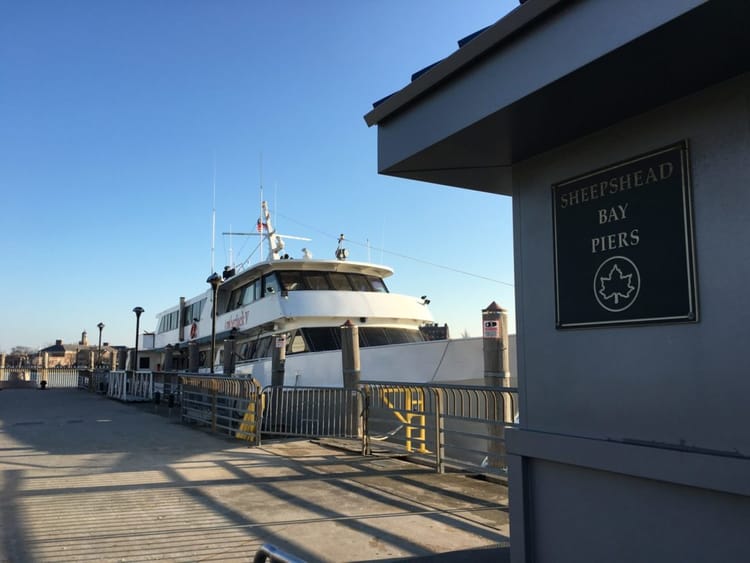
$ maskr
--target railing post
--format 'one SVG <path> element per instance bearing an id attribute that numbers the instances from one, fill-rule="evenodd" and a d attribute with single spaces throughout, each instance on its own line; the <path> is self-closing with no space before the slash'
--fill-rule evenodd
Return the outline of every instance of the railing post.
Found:
<path id="1" fill-rule="evenodd" d="M 445 472 L 445 465 L 444 461 L 445 451 L 445 430 L 444 425 L 445 418 L 443 410 L 445 403 L 442 389 L 434 389 L 436 418 L 435 423 L 436 430 L 435 431 L 435 449 L 436 467 L 437 473 L 442 474 Z"/>
<path id="2" fill-rule="evenodd" d="M 212 432 L 216 433 L 217 417 L 217 390 L 214 384 L 212 392 L 212 421 L 211 426 Z"/>

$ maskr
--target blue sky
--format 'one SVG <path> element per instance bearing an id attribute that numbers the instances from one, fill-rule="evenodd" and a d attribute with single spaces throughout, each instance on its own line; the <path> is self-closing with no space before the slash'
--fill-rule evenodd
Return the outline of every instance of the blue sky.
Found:
<path id="1" fill-rule="evenodd" d="M 216 1 L 173 0 L 124 2 L 11 0 L 0 5 L 0 238 L 3 321 L 0 325 L 0 352 L 16 346 L 44 347 L 58 339 L 73 344 L 85 329 L 94 343 L 98 338 L 97 322 L 105 322 L 103 341 L 132 346 L 135 334 L 134 306 L 144 307 L 141 329 L 154 329 L 156 313 L 206 289 L 211 267 L 212 188 L 215 168 L 216 204 L 215 270 L 229 261 L 230 240 L 221 231 L 253 229 L 259 213 L 259 187 L 262 183 L 280 232 L 313 238 L 310 243 L 288 242 L 289 253 L 296 257 L 304 244 L 318 257 L 333 257 L 339 232 L 349 239 L 350 259 L 382 262 L 396 270 L 387 282 L 392 292 L 429 296 L 437 322 L 448 322 L 453 335 L 481 333 L 481 309 L 493 301 L 513 310 L 512 226 L 510 198 L 377 175 L 377 128 L 367 128 L 362 117 L 375 101 L 405 86 L 414 72 L 456 51 L 457 40 L 495 21 L 517 6 L 517 0 L 428 1 L 424 0 Z M 236 261 L 245 259 L 257 242 L 233 238 L 231 245 Z"/>

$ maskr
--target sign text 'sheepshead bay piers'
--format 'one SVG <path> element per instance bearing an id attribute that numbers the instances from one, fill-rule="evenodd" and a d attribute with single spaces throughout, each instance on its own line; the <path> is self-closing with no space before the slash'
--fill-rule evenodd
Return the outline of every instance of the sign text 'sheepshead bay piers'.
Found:
<path id="1" fill-rule="evenodd" d="M 553 185 L 554 235 L 557 326 L 561 328 L 602 325 L 656 322 L 697 321 L 692 216 L 687 142 L 680 143 Z"/>

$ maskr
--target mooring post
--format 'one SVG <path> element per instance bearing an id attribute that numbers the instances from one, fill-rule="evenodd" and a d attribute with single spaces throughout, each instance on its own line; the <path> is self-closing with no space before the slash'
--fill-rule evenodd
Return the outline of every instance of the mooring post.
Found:
<path id="1" fill-rule="evenodd" d="M 508 352 L 507 311 L 493 301 L 487 308 L 482 310 L 483 330 L 484 378 L 485 387 L 494 388 L 507 387 L 510 381 Z M 488 427 L 490 439 L 488 446 L 488 463 L 491 468 L 497 469 L 504 465 L 505 448 L 504 437 L 505 423 L 513 421 L 513 414 L 507 412 L 504 392 L 500 398 L 496 393 L 487 392 L 484 400 L 489 402 L 486 406 L 490 420 Z"/>
<path id="2" fill-rule="evenodd" d="M 356 389 L 360 381 L 360 353 L 359 346 L 358 327 L 348 320 L 341 326 L 342 357 L 343 379 L 343 388 Z"/>
<path id="3" fill-rule="evenodd" d="M 235 370 L 235 339 L 231 337 L 224 340 L 223 370 L 223 374 L 227 376 L 233 375 Z"/>
<path id="4" fill-rule="evenodd" d="M 360 352 L 358 327 L 348 320 L 341 326 L 341 338 L 343 381 L 343 388 L 355 390 L 343 406 L 351 414 L 346 419 L 346 423 L 352 434 L 356 433 L 356 437 L 362 437 L 363 428 L 362 423 L 362 417 L 363 407 L 360 393 L 358 392 L 361 375 L 360 366 Z"/>
<path id="5" fill-rule="evenodd" d="M 280 387 L 284 385 L 285 373 L 286 347 L 286 335 L 280 334 L 275 337 L 274 346 L 272 353 L 272 377 L 271 382 L 274 387 Z"/>
<path id="6" fill-rule="evenodd" d="M 192 373 L 197 373 L 199 370 L 199 362 L 200 358 L 198 345 L 195 341 L 188 342 L 188 371 Z"/>
<path id="7" fill-rule="evenodd" d="M 165 348 L 164 354 L 164 358 L 163 369 L 165 372 L 169 372 L 173 371 L 174 367 L 174 349 L 172 345 L 168 344 Z"/>
<path id="8" fill-rule="evenodd" d="M 297 414 L 291 413 L 284 413 L 282 409 L 283 389 L 285 374 L 286 348 L 286 334 L 280 334 L 275 336 L 272 354 L 272 365 L 271 382 L 272 388 L 268 403 L 267 413 L 264 415 L 269 422 L 267 423 L 269 428 L 277 430 L 283 426 L 285 420 L 290 420 Z M 290 393 L 296 393 L 296 391 L 290 391 Z"/>

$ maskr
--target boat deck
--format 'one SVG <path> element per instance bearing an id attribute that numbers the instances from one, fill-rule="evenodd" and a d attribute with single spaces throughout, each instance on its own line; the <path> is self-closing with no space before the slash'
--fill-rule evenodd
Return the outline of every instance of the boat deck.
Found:
<path id="1" fill-rule="evenodd" d="M 438 475 L 433 470 L 390 455 L 363 456 L 307 440 L 279 441 L 254 448 L 180 424 L 176 415 L 155 414 L 149 405 L 132 405 L 73 390 L 5 389 L 0 396 L 0 561 L 251 561 L 262 545 L 272 545 L 287 554 L 304 561 L 374 561 L 422 558 L 433 561 L 507 561 L 509 536 L 506 486 L 457 473 Z"/>

